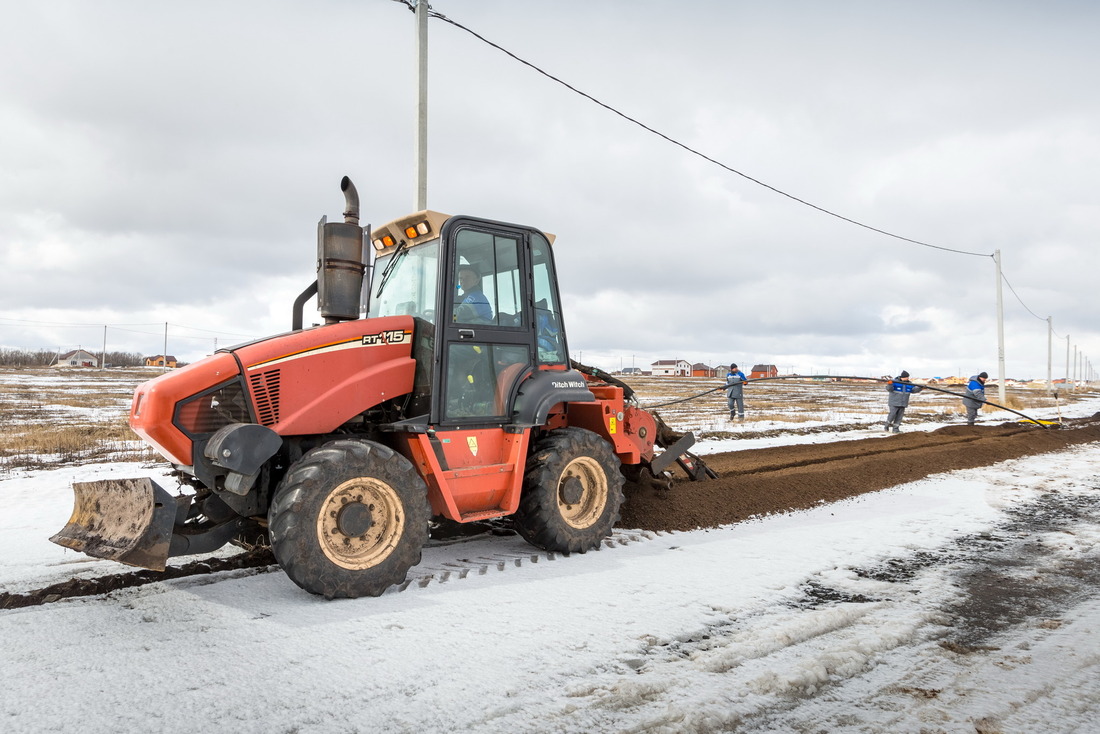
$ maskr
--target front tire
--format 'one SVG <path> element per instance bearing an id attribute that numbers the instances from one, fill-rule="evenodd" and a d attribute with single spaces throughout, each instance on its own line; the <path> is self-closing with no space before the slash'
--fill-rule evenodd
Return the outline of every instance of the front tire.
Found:
<path id="1" fill-rule="evenodd" d="M 514 519 L 515 528 L 525 540 L 537 547 L 554 552 L 582 552 L 596 548 L 609 535 L 620 518 L 624 479 L 619 468 L 620 462 L 608 442 L 593 432 L 581 428 L 569 427 L 548 432 L 539 439 L 529 457 L 520 504 Z"/>
<path id="2" fill-rule="evenodd" d="M 301 588 L 330 599 L 380 595 L 390 586 L 403 581 L 409 568 L 420 561 L 422 548 L 427 540 L 430 510 L 425 483 L 407 459 L 383 444 L 363 440 L 336 440 L 310 451 L 291 467 L 276 491 L 268 515 L 273 553 L 286 574 Z"/>

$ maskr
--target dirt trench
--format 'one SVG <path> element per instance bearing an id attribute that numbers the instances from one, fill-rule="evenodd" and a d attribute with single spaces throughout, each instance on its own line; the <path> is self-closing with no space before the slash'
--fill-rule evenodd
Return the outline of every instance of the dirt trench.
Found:
<path id="1" fill-rule="evenodd" d="M 808 508 L 913 481 L 941 472 L 985 466 L 1024 456 L 1060 450 L 1073 445 L 1100 441 L 1100 412 L 1089 418 L 1067 420 L 1061 426 L 1043 427 L 1028 423 L 968 426 L 946 426 L 932 432 L 916 432 L 822 444 L 783 446 L 706 455 L 704 460 L 720 477 L 703 483 L 677 479 L 669 491 L 628 484 L 620 527 L 657 531 L 690 530 L 735 523 L 752 517 Z"/>
<path id="2" fill-rule="evenodd" d="M 735 523 L 752 517 L 804 509 L 913 481 L 936 473 L 985 466 L 1014 458 L 1059 450 L 1074 445 L 1100 441 L 1100 413 L 1090 418 L 1068 420 L 1060 427 L 1043 428 L 1032 424 L 1011 423 L 983 426 L 950 426 L 934 431 L 807 445 L 792 445 L 707 455 L 705 461 L 720 477 L 703 482 L 676 480 L 668 491 L 628 484 L 619 527 L 654 531 L 691 530 Z M 24 593 L 0 593 L 0 609 L 27 607 L 74 597 L 95 595 L 169 579 L 235 570 L 270 568 L 275 562 L 270 550 L 265 548 L 226 558 L 205 559 L 171 567 L 165 572 L 135 571 L 88 579 L 75 579 Z M 478 532 L 509 532 L 506 519 L 489 524 L 478 524 Z M 471 528 L 464 528 L 455 535 L 466 535 Z"/>

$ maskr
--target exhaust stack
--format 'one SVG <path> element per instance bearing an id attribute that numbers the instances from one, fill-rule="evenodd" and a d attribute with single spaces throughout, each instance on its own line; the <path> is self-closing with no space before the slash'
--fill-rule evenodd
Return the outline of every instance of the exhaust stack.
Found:
<path id="1" fill-rule="evenodd" d="M 327 324 L 360 318 L 365 267 L 366 244 L 369 240 L 369 232 L 359 225 L 359 197 L 356 189 L 349 177 L 345 176 L 340 183 L 345 197 L 344 223 L 328 222 L 323 216 L 318 227 L 318 301 L 321 314 Z"/>
<path id="2" fill-rule="evenodd" d="M 344 175 L 341 182 L 341 190 L 344 192 L 346 208 L 344 213 L 345 223 L 359 225 L 359 198 L 357 190 L 350 178 Z"/>

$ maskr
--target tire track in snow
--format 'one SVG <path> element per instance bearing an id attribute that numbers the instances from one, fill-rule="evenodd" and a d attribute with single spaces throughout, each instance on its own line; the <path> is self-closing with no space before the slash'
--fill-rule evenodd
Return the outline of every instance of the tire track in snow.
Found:
<path id="1" fill-rule="evenodd" d="M 481 576 L 545 562 L 553 562 L 560 558 L 568 558 L 572 554 L 544 551 L 528 544 L 517 535 L 503 536 L 475 536 L 467 540 L 451 541 L 426 546 L 421 563 L 411 568 L 405 581 L 387 590 L 385 594 L 400 593 L 411 588 L 422 588 L 464 580 L 471 576 Z M 660 533 L 637 530 L 614 530 L 593 553 L 655 539 Z M 440 549 L 460 548 L 464 551 L 461 555 Z M 496 546 L 504 546 L 497 551 Z"/>
<path id="2" fill-rule="evenodd" d="M 1044 492 L 1034 500 L 1006 509 L 1003 520 L 986 530 L 960 537 L 944 545 L 863 567 L 841 568 L 809 577 L 799 588 L 760 611 L 716 609 L 710 623 L 669 639 L 645 639 L 638 654 L 609 662 L 606 672 L 570 686 L 565 699 L 528 706 L 522 715 L 546 728 L 563 731 L 612 730 L 624 732 L 919 731 L 1085 731 L 1100 711 L 1100 702 L 1067 700 L 1060 687 L 1082 690 L 1078 682 L 1100 673 L 1100 647 L 1072 649 L 1081 634 L 1063 634 L 1083 608 L 1100 605 L 1100 492 L 1096 486 L 1079 486 L 1077 490 Z M 499 710 L 485 721 L 526 731 L 518 714 Z M 1042 718 L 1048 711 L 1072 712 L 1069 718 L 1056 724 Z"/>
<path id="3" fill-rule="evenodd" d="M 74 578 L 69 581 L 19 593 L 0 592 L 0 610 L 39 606 L 69 599 L 100 595 L 163 583 L 166 588 L 182 588 L 213 583 L 281 570 L 267 548 L 261 548 L 224 558 L 210 558 L 170 567 L 163 572 L 141 571 L 102 575 L 89 578 Z M 387 589 L 384 594 L 399 593 L 408 590 L 465 580 L 472 574 L 477 576 L 569 557 L 569 553 L 553 553 L 530 546 L 517 535 L 502 536 L 483 534 L 466 538 L 432 542 L 425 546 L 421 563 L 411 568 L 403 582 Z M 615 548 L 656 538 L 660 533 L 637 530 L 615 530 L 595 551 Z"/>

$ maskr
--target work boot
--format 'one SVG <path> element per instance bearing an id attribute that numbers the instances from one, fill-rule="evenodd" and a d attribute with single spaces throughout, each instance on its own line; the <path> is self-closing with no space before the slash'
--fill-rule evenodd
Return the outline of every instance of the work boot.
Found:
<path id="1" fill-rule="evenodd" d="M 738 415 L 738 421 L 743 421 L 745 417 L 743 414 Z"/>
<path id="2" fill-rule="evenodd" d="M 886 423 L 884 427 L 884 431 L 890 431 L 891 425 L 892 424 Z"/>
<path id="3" fill-rule="evenodd" d="M 731 411 L 730 416 L 729 415 L 730 420 L 734 420 L 736 417 L 736 413 Z"/>
<path id="4" fill-rule="evenodd" d="M 892 430 L 892 432 L 896 434 L 901 432 L 899 427 L 894 427 Z"/>

